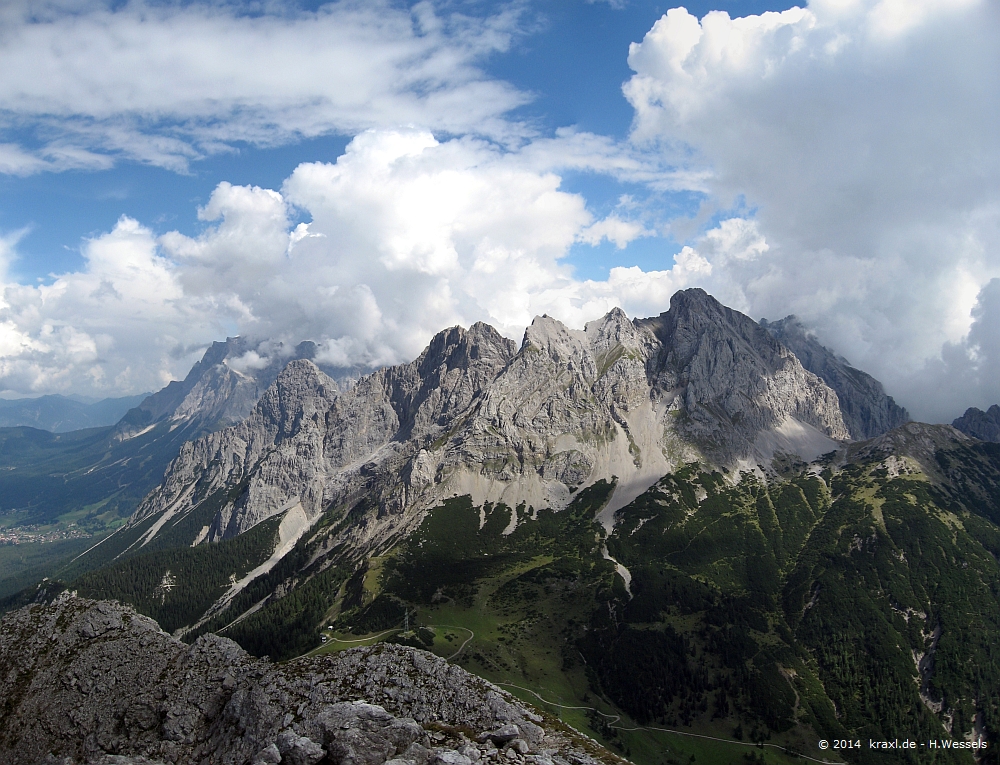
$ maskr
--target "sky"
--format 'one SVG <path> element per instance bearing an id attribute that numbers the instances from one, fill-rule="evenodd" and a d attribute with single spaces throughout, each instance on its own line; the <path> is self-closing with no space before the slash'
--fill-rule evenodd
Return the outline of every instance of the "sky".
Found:
<path id="1" fill-rule="evenodd" d="M 9 0 L 0 7 L 0 376 L 0 395 L 74 394 L 104 397 L 154 390 L 183 376 L 210 342 L 241 334 L 261 344 L 236 365 L 255 366 L 305 338 L 319 342 L 322 362 L 364 369 L 412 360 L 443 327 L 487 321 L 517 341 L 534 316 L 547 313 L 576 328 L 618 306 L 634 317 L 660 314 L 678 289 L 698 286 L 756 319 L 797 315 L 820 341 L 876 377 L 918 419 L 939 423 L 1000 401 L 1000 76 L 1000 5 L 990 0 L 813 0 L 800 6 L 774 0 L 700 0 L 684 7 L 642 0 L 518 2 L 465 0 L 406 2 Z"/>

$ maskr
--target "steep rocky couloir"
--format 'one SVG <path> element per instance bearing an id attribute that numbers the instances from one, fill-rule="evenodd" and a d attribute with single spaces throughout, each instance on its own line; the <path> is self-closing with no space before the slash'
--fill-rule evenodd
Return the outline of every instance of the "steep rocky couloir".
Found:
<path id="1" fill-rule="evenodd" d="M 50 605 L 34 605 L 5 615 L 0 625 L 0 763 L 12 765 L 100 763 L 177 763 L 333 765 L 466 765 L 504 762 L 508 765 L 615 765 L 623 761 L 556 720 L 545 717 L 497 687 L 427 652 L 386 643 L 277 665 L 252 657 L 228 639 L 207 634 L 189 646 L 162 632 L 155 622 L 118 603 L 77 598 L 64 593 Z"/>

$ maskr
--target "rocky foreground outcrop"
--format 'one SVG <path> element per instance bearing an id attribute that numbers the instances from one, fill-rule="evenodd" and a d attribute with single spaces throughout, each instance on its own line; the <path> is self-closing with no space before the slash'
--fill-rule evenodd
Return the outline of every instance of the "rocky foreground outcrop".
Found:
<path id="1" fill-rule="evenodd" d="M 430 653 L 401 646 L 382 644 L 277 665 L 251 657 L 232 641 L 208 634 L 189 646 L 162 632 L 155 622 L 118 603 L 63 596 L 50 605 L 33 605 L 4 616 L 0 631 L 0 763 L 11 765 L 101 763 L 202 763 L 272 765 L 464 765 L 502 763 L 506 765 L 611 765 L 625 762 L 554 719 L 544 717 L 495 686 Z"/>

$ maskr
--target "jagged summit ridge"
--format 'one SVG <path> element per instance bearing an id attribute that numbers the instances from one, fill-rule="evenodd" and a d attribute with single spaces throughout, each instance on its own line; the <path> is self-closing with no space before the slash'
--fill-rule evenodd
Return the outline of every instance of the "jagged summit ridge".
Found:
<path id="1" fill-rule="evenodd" d="M 209 540 L 237 535 L 276 513 L 302 512 L 306 524 L 332 502 L 352 504 L 365 495 L 374 471 L 399 476 L 413 451 L 412 442 L 435 437 L 452 422 L 456 412 L 463 412 L 514 352 L 513 344 L 484 324 L 468 330 L 454 328 L 438 334 L 423 354 L 410 364 L 387 368 L 359 380 L 351 391 L 343 391 L 309 360 L 294 360 L 282 372 L 244 422 L 186 445 L 166 473 L 163 484 L 142 503 L 135 516 L 139 519 L 161 512 L 171 517 L 191 511 L 207 494 L 244 483 L 246 487 L 239 499 L 226 505 L 205 535 Z M 196 495 L 192 487 L 200 481 L 203 491 Z"/>
<path id="2" fill-rule="evenodd" d="M 423 511 L 450 496 L 471 495 L 476 505 L 489 500 L 524 509 L 566 506 L 575 490 L 601 479 L 618 482 L 607 513 L 626 504 L 678 464 L 696 460 L 732 469 L 754 469 L 781 451 L 810 458 L 849 438 L 834 391 L 800 365 L 796 357 L 751 319 L 721 305 L 701 289 L 675 294 L 669 311 L 653 319 L 632 321 L 618 309 L 576 331 L 548 316 L 537 317 L 526 330 L 520 349 L 485 323 L 442 330 L 414 362 L 376 371 L 345 392 L 308 360 L 294 360 L 280 374 L 245 421 L 185 446 L 160 485 L 142 504 L 133 519 L 183 517 L 211 495 L 233 494 L 201 537 L 211 541 L 239 534 L 272 515 L 285 514 L 285 539 L 295 541 L 327 507 L 361 508 L 363 520 L 346 528 L 341 542 L 358 551 L 373 550 L 415 527 Z M 155 524 L 142 542 L 156 535 Z"/>

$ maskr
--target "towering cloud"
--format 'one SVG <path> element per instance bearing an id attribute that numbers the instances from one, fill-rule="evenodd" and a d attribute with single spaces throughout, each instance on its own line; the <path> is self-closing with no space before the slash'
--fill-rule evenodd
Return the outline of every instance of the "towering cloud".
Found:
<path id="1" fill-rule="evenodd" d="M 738 204 L 755 211 L 754 222 L 769 249 L 712 271 L 719 296 L 760 316 L 795 313 L 818 329 L 823 339 L 902 394 L 917 416 L 941 419 L 960 406 L 946 391 L 926 400 L 918 393 L 926 363 L 940 356 L 944 344 L 969 351 L 971 366 L 981 341 L 967 336 L 980 289 L 1000 272 L 1000 152 L 993 127 L 1000 122 L 1000 13 L 996 4 L 982 0 L 814 0 L 805 8 L 733 19 L 719 11 L 698 20 L 681 8 L 671 9 L 630 52 L 629 61 L 636 73 L 624 89 L 636 111 L 633 137 L 655 151 L 683 145 L 694 151 L 693 165 L 708 171 L 707 185 L 717 206 Z M 1000 386 L 994 382 L 984 397 L 1000 399 Z"/>
<path id="2" fill-rule="evenodd" d="M 646 272 L 638 268 L 613 268 L 605 281 L 579 280 L 562 261 L 574 242 L 627 241 L 643 231 L 615 217 L 596 221 L 581 196 L 560 190 L 561 178 L 523 155 L 469 138 L 440 142 L 424 130 L 385 130 L 361 133 L 336 163 L 302 164 L 279 191 L 221 183 L 199 213 L 207 228 L 197 238 L 171 232 L 157 238 L 135 220 L 122 219 L 113 231 L 89 242 L 84 249 L 86 268 L 39 287 L 7 284 L 0 319 L 4 321 L 2 383 L 21 390 L 152 388 L 185 372 L 200 347 L 226 334 L 292 342 L 310 338 L 321 345 L 320 361 L 337 365 L 370 367 L 413 359 L 434 332 L 450 325 L 489 321 L 517 339 L 534 316 L 548 312 L 580 324 L 619 305 L 634 314 L 651 315 L 663 310 L 673 292 L 710 272 L 708 261 L 688 247 L 670 270 Z"/>

